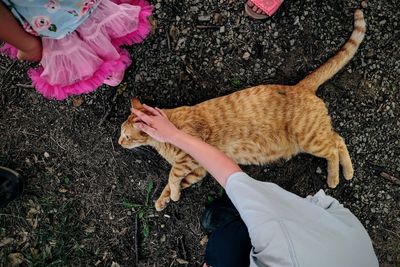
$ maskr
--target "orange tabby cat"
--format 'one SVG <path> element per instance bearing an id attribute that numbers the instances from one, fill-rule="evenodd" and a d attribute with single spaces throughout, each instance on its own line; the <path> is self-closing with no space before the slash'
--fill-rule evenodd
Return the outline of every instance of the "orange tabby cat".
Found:
<path id="1" fill-rule="evenodd" d="M 337 54 L 297 84 L 292 86 L 282 85 L 263 85 L 257 86 L 203 102 L 194 106 L 185 106 L 172 109 L 164 109 L 169 119 L 180 129 L 194 136 L 198 137 L 221 150 L 240 164 L 264 164 L 281 158 L 288 159 L 297 154 L 303 152 L 324 158 L 328 161 L 327 184 L 332 188 L 336 187 L 339 182 L 339 161 L 342 166 L 345 179 L 351 179 L 353 175 L 353 169 L 347 148 L 342 138 L 332 129 L 331 120 L 324 102 L 315 95 L 317 88 L 339 71 L 354 55 L 364 37 L 366 29 L 362 10 L 356 10 L 355 15 L 354 29 L 350 38 Z M 149 145 L 155 148 L 172 166 L 167 184 L 155 205 L 157 210 L 162 210 L 171 199 L 175 201 L 179 200 L 181 190 L 201 180 L 206 174 L 206 170 L 202 167 L 189 155 L 170 144 L 158 142 L 136 128 L 133 122 L 134 117 L 132 113 L 121 127 L 121 135 L 119 139 L 119 144 L 129 149 L 145 145 Z M 134 108 L 143 110 L 142 104 L 136 99 L 132 99 L 131 103 Z"/>

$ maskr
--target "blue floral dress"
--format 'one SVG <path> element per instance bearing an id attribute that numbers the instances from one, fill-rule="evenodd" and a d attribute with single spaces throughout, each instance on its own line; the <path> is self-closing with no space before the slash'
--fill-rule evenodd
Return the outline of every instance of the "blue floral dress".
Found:
<path id="1" fill-rule="evenodd" d="M 46 37 L 53 39 L 60 39 L 64 37 L 68 34 L 76 30 L 85 20 L 101 1 L 102 0 L 2 0 L 6 6 L 10 9 L 13 14 L 20 22 L 25 30 L 30 33 L 37 36 Z"/>

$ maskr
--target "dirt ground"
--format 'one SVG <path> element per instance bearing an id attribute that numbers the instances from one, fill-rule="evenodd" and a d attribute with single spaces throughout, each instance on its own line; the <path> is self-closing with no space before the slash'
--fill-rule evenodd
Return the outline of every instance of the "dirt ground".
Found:
<path id="1" fill-rule="evenodd" d="M 200 266 L 203 260 L 205 234 L 200 227 L 199 219 L 205 205 L 220 195 L 222 190 L 209 176 L 200 184 L 184 191 L 179 202 L 170 204 L 163 212 L 156 212 L 153 205 L 166 182 L 169 165 L 152 149 L 124 150 L 117 143 L 120 125 L 129 113 L 129 98 L 135 96 L 149 104 L 167 108 L 193 104 L 251 86 L 266 83 L 294 84 L 336 52 L 352 32 L 353 13 L 360 3 L 354 0 L 320 1 L 303 0 L 285 1 L 277 14 L 272 18 L 262 21 L 251 20 L 243 14 L 244 1 L 225 0 L 203 1 L 154 0 L 156 29 L 143 44 L 128 48 L 135 59 L 122 85 L 117 88 L 103 87 L 93 93 L 59 102 L 46 100 L 32 89 L 26 74 L 29 64 L 12 61 L 4 57 L 0 57 L 0 165 L 16 169 L 26 177 L 26 195 L 0 211 L 0 267 L 20 262 L 22 266 Z M 261 167 L 245 166 L 245 170 L 256 179 L 274 182 L 294 193 L 305 196 L 320 189 L 337 198 L 357 216 L 369 232 L 381 266 L 400 266 L 400 120 L 400 55 L 400 3 L 396 0 L 370 1 L 365 11 L 368 31 L 365 39 L 355 57 L 343 70 L 319 89 L 318 94 L 327 104 L 335 128 L 346 140 L 355 167 L 355 178 L 349 182 L 342 181 L 335 190 L 328 189 L 325 181 L 326 161 L 303 154 L 288 161 Z"/>

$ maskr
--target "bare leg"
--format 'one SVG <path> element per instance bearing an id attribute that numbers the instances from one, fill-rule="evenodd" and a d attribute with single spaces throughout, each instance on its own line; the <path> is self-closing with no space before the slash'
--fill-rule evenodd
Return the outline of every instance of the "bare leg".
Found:
<path id="1" fill-rule="evenodd" d="M 14 46 L 19 50 L 17 55 L 20 60 L 36 61 L 40 61 L 42 56 L 42 47 L 40 38 L 33 36 L 26 32 L 16 20 L 12 14 L 4 5 L 0 0 L 0 39 Z"/>

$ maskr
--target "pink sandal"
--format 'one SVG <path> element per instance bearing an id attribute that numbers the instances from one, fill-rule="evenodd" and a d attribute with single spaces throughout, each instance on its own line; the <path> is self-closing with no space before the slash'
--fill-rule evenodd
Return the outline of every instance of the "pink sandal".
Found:
<path id="1" fill-rule="evenodd" d="M 273 15 L 278 9 L 281 5 L 283 1 L 281 0 L 248 0 L 246 4 L 245 5 L 245 12 L 251 17 L 255 19 L 264 19 L 268 17 Z M 265 14 L 258 12 L 256 12 L 260 10 L 265 13 Z"/>

